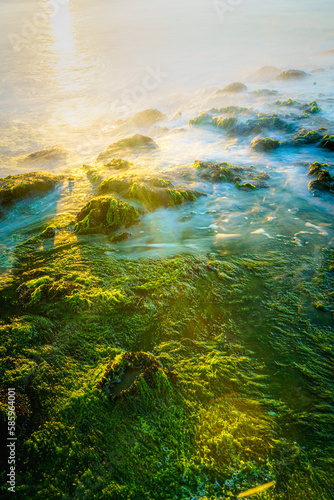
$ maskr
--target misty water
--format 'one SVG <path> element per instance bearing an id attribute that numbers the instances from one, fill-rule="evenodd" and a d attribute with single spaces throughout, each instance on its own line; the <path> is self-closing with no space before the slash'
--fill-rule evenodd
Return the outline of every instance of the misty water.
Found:
<path id="1" fill-rule="evenodd" d="M 9 246 L 25 239 L 42 217 L 74 213 L 91 197 L 92 189 L 81 166 L 94 161 L 99 152 L 120 138 L 135 132 L 147 134 L 157 142 L 159 149 L 153 153 L 130 158 L 140 170 L 168 174 L 177 166 L 191 164 L 196 160 L 225 161 L 237 166 L 251 166 L 270 175 L 267 189 L 244 193 L 229 184 L 195 183 L 197 189 L 206 193 L 207 197 L 172 210 L 162 210 L 146 215 L 133 231 L 134 238 L 119 245 L 116 251 L 131 256 L 146 254 L 151 256 L 214 251 L 223 252 L 227 249 L 266 248 L 278 245 L 322 247 L 333 244 L 333 205 L 327 196 L 315 197 L 308 189 L 307 166 L 314 161 L 327 162 L 331 153 L 315 147 L 285 148 L 271 155 L 251 152 L 249 138 L 238 140 L 209 127 L 190 127 L 189 121 L 200 113 L 215 107 L 234 105 L 250 108 L 259 113 L 289 113 L 290 109 L 277 109 L 274 104 L 278 100 L 292 99 L 305 103 L 316 100 L 323 112 L 300 125 L 310 128 L 331 127 L 334 113 L 334 56 L 323 51 L 334 46 L 334 37 L 329 14 L 334 8 L 331 2 L 276 2 L 193 2 L 95 2 L 56 0 L 51 2 L 3 1 L 2 34 L 2 72 L 1 176 L 33 170 L 56 172 L 71 172 L 80 182 L 80 188 L 71 189 L 65 184 L 34 204 L 23 202 L 0 224 L 1 244 Z M 31 166 L 21 160 L 29 153 L 58 145 L 74 153 L 69 161 Z M 117 120 L 123 120 L 146 108 L 158 108 L 167 118 L 155 126 L 134 129 L 120 128 Z M 256 71 L 265 64 L 281 69 L 298 68 L 311 74 L 306 80 L 281 82 L 257 78 Z M 234 81 L 241 81 L 248 86 L 248 93 L 214 96 L 215 91 Z M 261 87 L 276 90 L 276 94 L 261 97 L 251 93 Z M 271 138 L 285 139 L 282 134 L 270 133 Z"/>

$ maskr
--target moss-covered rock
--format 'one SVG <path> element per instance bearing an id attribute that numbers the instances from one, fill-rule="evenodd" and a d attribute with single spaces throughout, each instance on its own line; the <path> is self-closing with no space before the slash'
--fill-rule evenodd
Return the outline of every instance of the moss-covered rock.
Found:
<path id="1" fill-rule="evenodd" d="M 303 79 L 307 77 L 308 75 L 307 73 L 301 70 L 289 69 L 291 70 L 288 70 L 284 71 L 277 76 L 276 77 L 275 79 L 278 80 L 290 80 Z"/>
<path id="2" fill-rule="evenodd" d="M 142 149 L 155 149 L 158 147 L 154 140 L 149 137 L 140 134 L 136 134 L 132 136 L 121 140 L 117 142 L 112 144 L 105 150 L 98 155 L 97 161 L 105 163 L 110 161 L 112 159 L 119 156 L 121 152 L 126 152 L 131 153 L 140 151 Z"/>
<path id="3" fill-rule="evenodd" d="M 57 184 L 62 181 L 63 177 L 50 174 L 42 171 L 28 173 L 12 176 L 10 175 L 4 178 L 0 178 L 0 204 L 6 205 L 14 202 L 20 199 L 23 199 L 35 195 L 46 193 L 54 189 Z"/>
<path id="4" fill-rule="evenodd" d="M 112 193 L 116 193 L 126 199 L 135 200 L 141 204 L 145 209 L 152 210 L 162 207 L 170 207 L 182 204 L 189 201 L 194 201 L 200 196 L 204 196 L 204 193 L 179 187 L 175 187 L 169 179 L 154 177 L 124 176 L 122 177 L 114 177 L 107 179 L 101 183 L 98 189 L 98 194 Z"/>
<path id="5" fill-rule="evenodd" d="M 271 152 L 279 148 L 281 145 L 280 141 L 270 138 L 263 138 L 261 139 L 253 139 L 251 146 L 252 150 L 256 151 L 257 152 Z"/>
<path id="6" fill-rule="evenodd" d="M 94 198 L 81 209 L 76 218 L 77 222 L 74 229 L 77 234 L 93 234 L 97 233 L 108 234 L 119 229 L 124 226 L 127 227 L 139 220 L 140 216 L 138 210 L 126 202 L 119 201 L 112 197 L 106 196 Z"/>
<path id="7" fill-rule="evenodd" d="M 235 82 L 228 85 L 222 89 L 217 92 L 221 93 L 242 93 L 247 91 L 247 86 L 244 84 L 239 82 Z"/>
<path id="8" fill-rule="evenodd" d="M 176 382 L 177 378 L 177 374 L 163 369 L 160 361 L 151 354 L 144 352 L 136 352 L 132 353 L 125 353 L 119 356 L 109 364 L 103 377 L 98 386 L 107 396 L 109 400 L 115 402 L 125 397 L 138 398 L 142 396 L 139 385 L 142 379 L 153 389 L 159 384 L 159 371 L 162 375 L 164 373 L 170 381 Z"/>

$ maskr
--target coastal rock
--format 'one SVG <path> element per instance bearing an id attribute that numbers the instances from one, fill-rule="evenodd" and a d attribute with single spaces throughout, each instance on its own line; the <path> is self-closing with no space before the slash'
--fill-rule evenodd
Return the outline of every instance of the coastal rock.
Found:
<path id="1" fill-rule="evenodd" d="M 55 188 L 56 185 L 63 180 L 63 176 L 58 176 L 44 172 L 38 171 L 39 172 L 26 173 L 12 176 L 10 175 L 4 178 L 0 178 L 0 204 L 7 205 L 19 200 L 27 198 L 31 196 L 46 193 Z"/>
<path id="2" fill-rule="evenodd" d="M 264 82 L 269 81 L 273 79 L 280 74 L 281 70 L 278 68 L 274 66 L 265 66 L 257 70 L 253 76 L 253 80 L 256 81 L 260 81 Z"/>
<path id="3" fill-rule="evenodd" d="M 40 167 L 54 167 L 64 165 L 70 162 L 78 163 L 79 157 L 74 153 L 59 146 L 56 145 L 51 148 L 47 149 L 39 150 L 28 155 L 21 159 L 20 158 L 20 163 L 28 164 L 31 168 L 33 166 Z"/>
<path id="4" fill-rule="evenodd" d="M 96 161 L 106 163 L 114 158 L 119 156 L 120 152 L 132 153 L 137 152 L 143 149 L 155 149 L 158 147 L 154 140 L 149 137 L 140 134 L 136 134 L 132 136 L 121 140 L 117 142 L 110 145 L 107 149 L 100 153 Z"/>
<path id="5" fill-rule="evenodd" d="M 258 89 L 258 90 L 251 92 L 250 95 L 253 95 L 257 97 L 269 97 L 278 94 L 278 91 L 270 89 Z"/>
<path id="6" fill-rule="evenodd" d="M 334 135 L 326 135 L 322 138 L 321 145 L 322 147 L 331 151 L 334 151 Z"/>
<path id="7" fill-rule="evenodd" d="M 146 110 L 139 112 L 133 116 L 125 120 L 120 123 L 121 127 L 141 127 L 150 126 L 156 123 L 165 119 L 165 115 L 156 109 L 146 109 Z"/>
<path id="8" fill-rule="evenodd" d="M 98 193 L 102 195 L 106 193 L 116 193 L 124 198 L 138 201 L 146 210 L 154 210 L 161 207 L 166 208 L 182 204 L 189 201 L 194 201 L 200 196 L 206 196 L 198 191 L 175 187 L 170 180 L 156 177 L 122 176 L 124 177 L 114 177 L 104 180 L 98 188 Z"/>
<path id="9" fill-rule="evenodd" d="M 290 69 L 282 72 L 277 76 L 276 76 L 275 80 L 290 80 L 303 79 L 307 77 L 308 75 L 307 73 L 301 70 Z"/>
<path id="10" fill-rule="evenodd" d="M 326 135 L 326 129 L 322 128 L 315 130 L 310 130 L 303 128 L 293 137 L 294 144 L 297 145 L 319 145 Z"/>
<path id="11" fill-rule="evenodd" d="M 248 167 L 238 167 L 226 162 L 218 163 L 207 161 L 202 161 L 196 160 L 192 166 L 196 168 L 200 178 L 214 183 L 219 182 L 225 182 L 234 184 L 239 188 L 243 188 L 249 190 L 264 187 L 268 187 L 265 181 L 269 179 L 269 175 L 263 172 L 257 172 L 252 166 Z"/>
<path id="12" fill-rule="evenodd" d="M 323 164 L 317 162 L 310 164 L 309 171 L 308 175 L 317 176 L 316 180 L 310 182 L 308 187 L 310 191 L 315 192 L 319 191 L 326 192 L 334 192 L 334 179 L 331 175 L 326 168 L 328 168 L 329 164 Z"/>
<path id="13" fill-rule="evenodd" d="M 123 227 L 127 227 L 138 221 L 140 217 L 138 210 L 126 202 L 119 201 L 112 197 L 108 196 L 94 198 L 81 209 L 76 218 L 77 220 L 74 230 L 76 234 L 94 234 L 98 233 L 105 234 L 109 234 Z"/>
<path id="14" fill-rule="evenodd" d="M 280 141 L 270 138 L 263 138 L 261 139 L 253 139 L 252 143 L 251 144 L 251 149 L 257 152 L 271 152 L 279 148 L 281 145 Z"/>
<path id="15" fill-rule="evenodd" d="M 227 135 L 231 137 L 240 136 L 244 136 L 257 135 L 267 130 L 276 130 L 289 133 L 294 130 L 294 126 L 290 123 L 277 115 L 259 115 L 259 117 L 254 119 L 249 119 L 244 123 L 240 123 L 234 127 L 230 129 Z"/>
<path id="16" fill-rule="evenodd" d="M 218 93 L 242 93 L 247 91 L 247 86 L 244 84 L 239 82 L 235 82 L 228 85 L 222 89 L 217 92 Z"/>
<path id="17" fill-rule="evenodd" d="M 125 353 L 116 357 L 107 367 L 106 371 L 101 381 L 99 382 L 98 387 L 108 398 L 112 402 L 116 402 L 126 397 L 135 398 L 143 397 L 143 393 L 139 389 L 139 385 L 143 383 L 153 390 L 164 384 L 177 383 L 177 376 L 176 372 L 172 372 L 164 369 L 158 359 L 151 354 L 144 352 L 135 352 L 133 353 Z"/>

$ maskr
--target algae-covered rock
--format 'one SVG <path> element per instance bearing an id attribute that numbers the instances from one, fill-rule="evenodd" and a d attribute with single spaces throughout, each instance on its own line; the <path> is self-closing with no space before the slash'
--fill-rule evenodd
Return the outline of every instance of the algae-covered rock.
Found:
<path id="1" fill-rule="evenodd" d="M 315 192 L 319 191 L 328 192 L 334 192 L 334 179 L 328 171 L 327 168 L 330 165 L 326 164 L 322 164 L 317 162 L 315 162 L 310 165 L 309 170 L 309 175 L 316 176 L 316 180 L 311 181 L 308 187 L 310 191 Z"/>
<path id="2" fill-rule="evenodd" d="M 326 135 L 322 138 L 321 145 L 322 147 L 331 151 L 334 151 L 334 135 Z"/>
<path id="3" fill-rule="evenodd" d="M 212 182 L 225 182 L 234 184 L 240 188 L 244 188 L 248 190 L 255 189 L 261 187 L 268 187 L 264 181 L 269 180 L 269 175 L 262 172 L 258 172 L 252 167 L 238 167 L 226 162 L 218 163 L 207 161 L 202 161 L 196 160 L 193 165 L 197 170 L 200 178 Z M 252 183 L 248 182 L 252 180 Z"/>
<path id="4" fill-rule="evenodd" d="M 244 84 L 239 82 L 235 82 L 228 85 L 222 89 L 217 92 L 221 93 L 219 92 L 226 93 L 239 93 L 246 92 L 247 90 L 247 86 Z"/>
<path id="5" fill-rule="evenodd" d="M 107 179 L 101 183 L 98 189 L 98 194 L 115 193 L 127 199 L 135 200 L 141 203 L 143 207 L 149 210 L 153 210 L 162 207 L 170 207 L 182 204 L 189 201 L 194 201 L 200 196 L 204 196 L 204 193 L 174 186 L 170 180 L 156 177 L 122 176 L 124 177 L 114 177 Z"/>
<path id="6" fill-rule="evenodd" d="M 321 108 L 318 105 L 316 101 L 313 101 L 309 103 L 302 103 L 298 101 L 297 101 L 290 98 L 285 101 L 277 101 L 276 100 L 275 105 L 285 107 L 293 107 L 297 108 L 306 113 L 316 114 L 321 112 Z"/>
<path id="7" fill-rule="evenodd" d="M 212 119 L 212 125 L 219 129 L 220 129 L 228 131 L 232 129 L 237 123 L 238 120 L 237 117 L 230 117 L 224 118 L 216 117 Z"/>
<path id="8" fill-rule="evenodd" d="M 36 172 L 28 173 L 12 176 L 8 176 L 4 178 L 0 178 L 0 204 L 6 205 L 21 199 L 27 198 L 27 197 L 40 194 L 45 193 L 53 189 L 63 178 L 55 175 L 40 171 Z"/>
<path id="9" fill-rule="evenodd" d="M 294 126 L 290 123 L 277 115 L 259 115 L 257 118 L 248 120 L 244 123 L 239 123 L 228 132 L 228 135 L 232 137 L 238 136 L 242 136 L 257 135 L 267 130 L 277 130 L 281 132 L 285 132 L 289 133 L 294 130 Z"/>
<path id="10" fill-rule="evenodd" d="M 140 216 L 138 210 L 126 202 L 119 201 L 112 197 L 108 196 L 94 198 L 81 209 L 76 218 L 77 222 L 74 229 L 77 234 L 96 234 L 94 233 L 108 234 L 119 229 L 124 226 L 127 227 L 139 220 Z"/>
<path id="11" fill-rule="evenodd" d="M 130 168 L 130 167 L 134 167 L 134 164 L 131 162 L 127 161 L 123 159 L 115 158 L 102 166 L 107 169 L 126 170 Z"/>
<path id="12" fill-rule="evenodd" d="M 189 123 L 191 126 L 208 125 L 212 124 L 212 115 L 208 113 L 204 112 L 202 113 L 190 121 Z"/>
<path id="13" fill-rule="evenodd" d="M 116 402 L 126 397 L 135 398 L 141 398 L 143 395 L 139 388 L 140 381 L 144 380 L 149 387 L 155 389 L 159 383 L 177 382 L 177 372 L 172 372 L 164 369 L 158 359 L 151 354 L 144 352 L 135 352 L 133 353 L 124 353 L 109 364 L 103 377 L 98 386 L 107 396 L 111 402 Z"/>
<path id="14" fill-rule="evenodd" d="M 289 69 L 291 70 L 288 70 L 284 71 L 277 76 L 276 76 L 275 80 L 290 80 L 303 79 L 307 77 L 308 75 L 307 73 L 301 70 Z"/>
<path id="15" fill-rule="evenodd" d="M 281 144 L 278 140 L 270 138 L 264 138 L 260 139 L 253 139 L 252 144 L 251 142 L 251 147 L 254 151 L 261 152 L 271 152 L 279 148 Z"/>
<path id="16" fill-rule="evenodd" d="M 325 138 L 326 129 L 321 128 L 316 130 L 308 130 L 304 128 L 303 127 L 293 138 L 294 144 L 299 145 L 320 145 L 321 141 Z"/>
<path id="17" fill-rule="evenodd" d="M 117 142 L 112 144 L 105 150 L 98 155 L 97 161 L 105 163 L 109 161 L 115 157 L 119 156 L 119 153 L 123 151 L 128 152 L 134 152 L 138 151 L 142 149 L 155 149 L 158 147 L 154 140 L 149 137 L 140 134 L 136 134 L 132 136 L 121 140 Z"/>
<path id="18" fill-rule="evenodd" d="M 255 96 L 258 97 L 269 97 L 278 94 L 278 91 L 270 89 L 259 89 L 257 90 L 250 93 L 250 94 Z"/>

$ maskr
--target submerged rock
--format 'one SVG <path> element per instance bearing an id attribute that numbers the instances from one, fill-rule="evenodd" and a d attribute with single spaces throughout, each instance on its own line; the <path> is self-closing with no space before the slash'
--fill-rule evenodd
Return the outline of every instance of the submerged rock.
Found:
<path id="1" fill-rule="evenodd" d="M 143 207 L 149 210 L 154 210 L 161 207 L 170 207 L 182 204 L 189 201 L 194 201 L 200 196 L 205 196 L 205 194 L 198 191 L 175 187 L 169 179 L 164 179 L 156 177 L 122 176 L 124 177 L 114 177 L 107 179 L 101 183 L 98 189 L 98 194 L 115 193 L 127 199 L 135 200 L 141 203 Z"/>
<path id="2" fill-rule="evenodd" d="M 281 145 L 280 141 L 270 138 L 264 138 L 260 139 L 253 139 L 251 146 L 252 149 L 257 152 L 271 152 L 279 148 Z"/>
<path id="3" fill-rule="evenodd" d="M 12 176 L 10 175 L 4 178 L 0 178 L 0 204 L 6 205 L 14 202 L 20 199 L 23 199 L 32 196 L 48 192 L 56 187 L 56 185 L 63 180 L 63 176 L 58 176 L 44 172 L 39 171 L 37 172 L 28 173 Z"/>
<path id="4" fill-rule="evenodd" d="M 288 70 L 284 71 L 277 76 L 276 76 L 275 80 L 285 80 L 302 79 L 307 77 L 308 75 L 307 73 L 301 70 L 289 69 L 291 70 Z"/>
<path id="5" fill-rule="evenodd" d="M 125 152 L 135 152 L 142 149 L 154 149 L 158 148 L 158 147 L 154 140 L 149 137 L 140 134 L 136 134 L 132 136 L 121 140 L 117 142 L 112 144 L 105 150 L 98 155 L 97 161 L 105 163 L 111 160 L 115 157 L 119 156 L 119 153 L 125 150 Z"/>
<path id="6" fill-rule="evenodd" d="M 81 209 L 76 218 L 77 222 L 74 229 L 77 234 L 96 234 L 94 233 L 108 234 L 121 228 L 122 226 L 127 227 L 138 221 L 140 217 L 138 210 L 126 202 L 119 201 L 112 197 L 106 196 L 94 198 Z"/>
<path id="7" fill-rule="evenodd" d="M 139 398 L 144 397 L 143 392 L 139 390 L 139 385 L 144 382 L 148 385 L 150 389 L 157 389 L 165 384 L 175 383 L 177 380 L 177 374 L 163 368 L 159 360 L 151 354 L 144 352 L 137 352 L 133 353 L 124 353 L 109 364 L 102 379 L 98 384 L 98 388 L 103 391 L 111 402 L 116 402 L 126 397 L 135 398 Z"/>
<path id="8" fill-rule="evenodd" d="M 235 82 L 228 85 L 222 89 L 216 92 L 219 93 L 240 93 L 248 91 L 247 90 L 247 86 L 244 84 L 239 82 Z"/>

